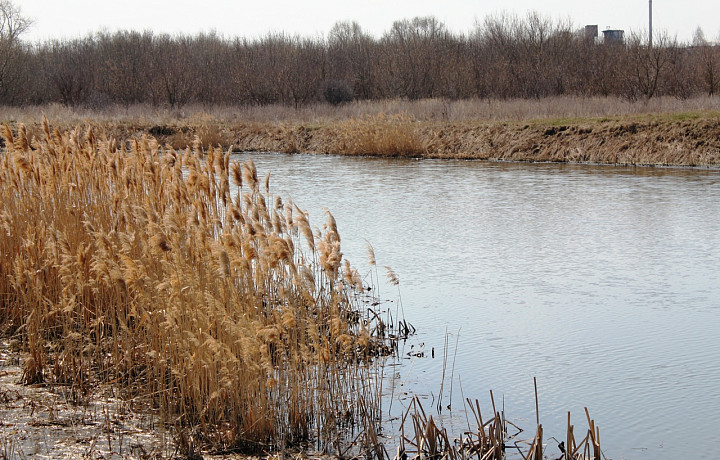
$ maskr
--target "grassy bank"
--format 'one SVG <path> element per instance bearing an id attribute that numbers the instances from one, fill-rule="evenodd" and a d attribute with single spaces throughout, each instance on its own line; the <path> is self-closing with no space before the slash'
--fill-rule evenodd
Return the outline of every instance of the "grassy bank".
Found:
<path id="1" fill-rule="evenodd" d="M 365 102 L 336 107 L 325 105 L 310 106 L 297 110 L 286 107 L 214 108 L 188 107 L 183 110 L 165 111 L 138 106 L 100 113 L 76 111 L 57 106 L 4 111 L 3 120 L 12 124 L 25 123 L 30 137 L 41 137 L 42 130 L 38 121 L 44 112 L 62 129 L 70 129 L 79 124 L 92 126 L 97 133 L 120 139 L 150 135 L 176 149 L 184 148 L 198 139 L 201 145 L 214 145 L 241 151 L 335 154 L 522 161 L 581 162 L 630 165 L 720 165 L 720 103 L 717 99 L 705 98 L 682 101 L 675 99 L 655 99 L 640 103 L 608 98 L 555 98 L 529 101 L 446 101 L 442 100 Z"/>

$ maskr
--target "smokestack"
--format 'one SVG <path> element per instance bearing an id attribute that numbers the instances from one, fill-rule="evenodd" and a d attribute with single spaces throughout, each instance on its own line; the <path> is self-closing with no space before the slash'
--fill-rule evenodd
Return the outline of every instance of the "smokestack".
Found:
<path id="1" fill-rule="evenodd" d="M 652 47 L 653 43 L 652 24 L 652 0 L 649 0 L 649 47 Z"/>

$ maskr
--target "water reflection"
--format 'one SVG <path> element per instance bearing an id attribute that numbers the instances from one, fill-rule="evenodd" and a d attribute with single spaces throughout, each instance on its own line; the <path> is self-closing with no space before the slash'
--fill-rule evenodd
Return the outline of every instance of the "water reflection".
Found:
<path id="1" fill-rule="evenodd" d="M 400 276 L 402 301 L 407 318 L 420 330 L 416 342 L 436 351 L 436 358 L 415 358 L 397 369 L 410 392 L 438 398 L 446 330 L 452 347 L 459 340 L 455 363 L 453 407 L 460 407 L 463 394 L 489 404 L 488 389 L 505 395 L 506 412 L 515 419 L 534 419 L 532 377 L 538 377 L 544 431 L 562 437 L 567 410 L 579 421 L 586 405 L 599 424 L 606 454 L 612 458 L 684 458 L 691 443 L 694 458 L 712 458 L 720 403 L 720 337 L 720 172 L 712 170 L 408 160 L 253 154 L 261 175 L 272 170 L 271 188 L 309 211 L 314 225 L 322 224 L 322 207 L 332 210 L 343 238 L 343 251 L 354 265 L 364 266 L 366 241 L 372 242 L 380 264 L 391 266 Z M 384 286 L 382 294 L 395 299 L 395 292 Z"/>

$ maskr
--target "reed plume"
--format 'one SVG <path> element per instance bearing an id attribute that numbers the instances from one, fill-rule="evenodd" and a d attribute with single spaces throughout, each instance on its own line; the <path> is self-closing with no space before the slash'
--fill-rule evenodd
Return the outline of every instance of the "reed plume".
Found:
<path id="1" fill-rule="evenodd" d="M 318 448 L 333 452 L 345 451 L 351 444 L 344 419 L 336 414 L 353 414 L 354 424 L 378 421 L 359 412 L 358 406 L 377 412 L 378 387 L 370 385 L 374 356 L 391 348 L 367 331 L 379 330 L 377 315 L 370 316 L 357 293 L 366 290 L 356 270 L 343 261 L 337 224 L 328 211 L 325 226 L 314 235 L 305 211 L 270 194 L 268 174 L 261 195 L 257 171 L 251 159 L 240 165 L 216 148 L 203 149 L 198 138 L 192 147 L 179 152 L 146 136 L 117 143 L 89 129 L 59 133 L 43 118 L 43 139 L 29 141 L 23 126 L 14 133 L 6 124 L 2 128 L 6 149 L 0 156 L 0 331 L 20 337 L 26 355 L 23 379 L 26 383 L 62 384 L 85 392 L 100 383 L 113 383 L 121 394 L 160 408 L 168 421 L 206 447 L 224 451 L 275 448 L 313 440 Z"/>

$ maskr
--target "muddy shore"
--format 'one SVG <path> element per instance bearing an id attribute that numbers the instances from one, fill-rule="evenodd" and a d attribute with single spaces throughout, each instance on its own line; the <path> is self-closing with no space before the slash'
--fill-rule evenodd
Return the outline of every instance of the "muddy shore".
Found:
<path id="1" fill-rule="evenodd" d="M 204 146 L 217 145 L 239 151 L 329 154 L 353 154 L 396 157 L 440 158 L 543 162 L 588 162 L 605 164 L 632 165 L 720 166 L 720 116 L 687 116 L 570 120 L 546 120 L 523 122 L 474 122 L 466 121 L 450 123 L 391 119 L 355 120 L 314 125 L 297 123 L 237 123 L 225 122 L 196 124 L 182 121 L 164 125 L 145 123 L 116 124 L 99 126 L 100 130 L 117 139 L 146 134 L 154 137 L 162 144 L 168 143 L 177 149 L 191 145 L 196 135 Z"/>
<path id="2" fill-rule="evenodd" d="M 415 131 L 420 149 L 401 152 L 363 152 L 368 155 L 515 161 L 546 162 L 586 162 L 625 165 L 672 165 L 683 166 L 720 165 L 720 118 L 677 121 L 624 120 L 605 120 L 570 123 L 475 123 L 465 122 L 454 124 L 418 123 Z M 293 153 L 350 153 L 342 141 L 342 130 L 325 127 L 310 129 L 305 126 L 268 126 L 262 127 L 238 126 L 234 132 L 234 148 L 243 151 L 275 151 Z"/>
<path id="3" fill-rule="evenodd" d="M 501 121 L 421 121 L 400 117 L 377 117 L 315 123 L 299 122 L 245 122 L 211 118 L 168 121 L 159 124 L 151 120 L 102 122 L 87 121 L 74 125 L 50 120 L 51 125 L 62 131 L 69 128 L 93 126 L 95 133 L 119 140 L 152 135 L 160 143 L 179 149 L 192 145 L 196 138 L 205 149 L 210 145 L 246 152 L 267 152 L 364 155 L 391 157 L 442 158 L 511 161 L 592 163 L 624 165 L 720 166 L 720 115 L 713 113 L 692 113 L 561 120 Z M 27 124 L 29 138 L 42 133 L 39 121 Z"/>

